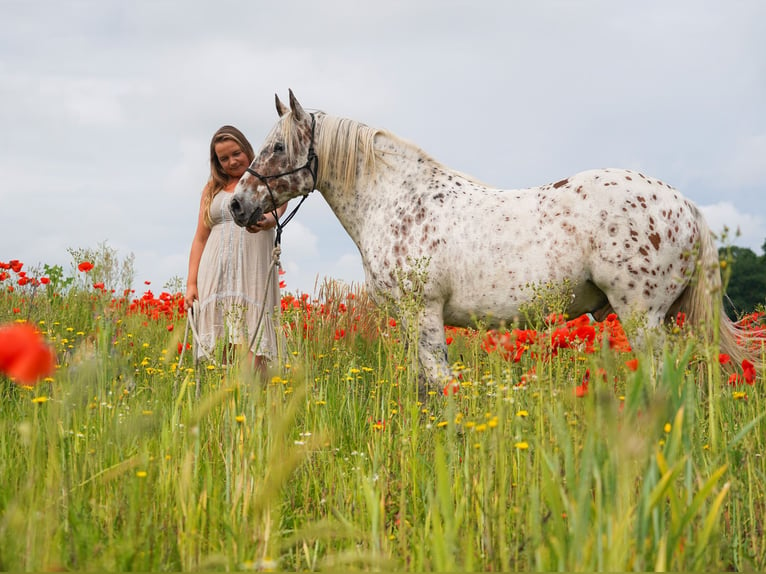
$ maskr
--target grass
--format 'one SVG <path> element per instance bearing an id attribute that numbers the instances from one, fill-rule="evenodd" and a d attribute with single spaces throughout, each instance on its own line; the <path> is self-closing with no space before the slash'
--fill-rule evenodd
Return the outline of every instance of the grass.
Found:
<path id="1" fill-rule="evenodd" d="M 9 291 L 0 283 L 0 323 L 23 319 L 36 324 L 56 348 L 60 366 L 53 377 L 29 389 L 0 378 L 0 569 L 5 570 L 403 570 L 761 570 L 766 568 L 763 528 L 766 482 L 764 402 L 761 373 L 753 385 L 729 386 L 714 364 L 709 379 L 700 381 L 699 363 L 716 363 L 717 351 L 678 327 L 658 355 L 626 352 L 608 332 L 590 342 L 570 336 L 566 345 L 551 345 L 551 335 L 564 324 L 543 325 L 507 359 L 496 333 L 450 329 L 450 357 L 462 378 L 459 390 L 417 401 L 417 358 L 400 325 L 368 302 L 363 292 L 327 283 L 316 300 L 285 296 L 286 359 L 263 384 L 243 365 L 194 367 L 187 351 L 177 367 L 185 323 L 174 298 L 148 296 L 119 304 L 110 293 L 80 285 L 54 297 L 42 289 Z"/>

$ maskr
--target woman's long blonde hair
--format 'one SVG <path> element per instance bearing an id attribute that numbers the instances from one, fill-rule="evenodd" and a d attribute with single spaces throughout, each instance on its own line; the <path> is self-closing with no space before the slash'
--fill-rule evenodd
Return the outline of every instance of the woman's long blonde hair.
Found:
<path id="1" fill-rule="evenodd" d="M 210 176 L 203 192 L 204 219 L 207 226 L 212 228 L 212 221 L 210 215 L 210 207 L 214 197 L 229 183 L 230 178 L 224 171 L 218 159 L 215 149 L 216 144 L 226 140 L 230 140 L 236 143 L 246 155 L 249 163 L 253 163 L 254 155 L 253 147 L 241 131 L 234 127 L 229 125 L 224 125 L 216 131 L 211 140 L 210 147 Z"/>

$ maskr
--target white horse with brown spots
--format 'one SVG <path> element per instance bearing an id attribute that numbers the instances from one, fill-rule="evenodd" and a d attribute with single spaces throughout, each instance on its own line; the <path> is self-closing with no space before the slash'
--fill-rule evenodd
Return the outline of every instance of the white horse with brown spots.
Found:
<path id="1" fill-rule="evenodd" d="M 554 183 L 526 189 L 498 190 L 443 165 L 417 147 L 386 131 L 322 113 L 307 113 L 290 91 L 289 109 L 276 97 L 279 120 L 236 189 L 230 207 L 236 223 L 245 226 L 293 198 L 318 188 L 360 251 L 370 294 L 387 294 L 397 300 L 402 296 L 400 280 L 422 261 L 429 260 L 423 291 L 423 310 L 418 318 L 420 363 L 429 384 L 440 385 L 451 376 L 447 356 L 444 325 L 474 326 L 477 319 L 491 328 L 518 319 L 521 307 L 535 296 L 529 285 L 570 284 L 573 295 L 567 313 L 573 317 L 590 311 L 598 318 L 613 310 L 624 320 L 637 312 L 645 317 L 645 328 L 655 328 L 682 310 L 689 323 L 711 327 L 716 307 L 721 308 L 721 281 L 715 241 L 699 210 L 670 185 L 623 168 L 586 171 Z M 722 350 L 736 359 L 746 356 L 737 341 L 744 333 L 720 313 L 720 342 Z"/>

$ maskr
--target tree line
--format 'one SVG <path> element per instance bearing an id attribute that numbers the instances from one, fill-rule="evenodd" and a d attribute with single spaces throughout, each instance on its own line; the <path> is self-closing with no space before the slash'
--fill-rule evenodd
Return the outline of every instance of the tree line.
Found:
<path id="1" fill-rule="evenodd" d="M 726 286 L 724 301 L 726 311 L 730 318 L 737 319 L 750 312 L 766 310 L 766 240 L 761 248 L 765 255 L 757 255 L 749 248 L 733 246 L 719 248 L 719 258 L 727 263 L 729 273 L 724 272 L 724 278 L 728 274 L 728 282 Z"/>

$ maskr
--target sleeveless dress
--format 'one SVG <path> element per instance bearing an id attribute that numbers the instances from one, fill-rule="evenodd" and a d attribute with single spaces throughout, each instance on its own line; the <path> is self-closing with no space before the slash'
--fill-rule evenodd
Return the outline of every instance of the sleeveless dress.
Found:
<path id="1" fill-rule="evenodd" d="M 269 361 L 279 357 L 280 347 L 277 334 L 280 305 L 278 268 L 268 275 L 276 235 L 274 229 L 252 233 L 235 224 L 229 210 L 232 193 L 221 191 L 211 201 L 210 215 L 213 225 L 201 257 L 198 273 L 198 285 L 199 307 L 197 322 L 199 341 L 197 354 L 199 358 L 204 357 L 203 345 L 212 356 L 217 341 L 225 339 L 233 345 L 248 344 L 258 325 L 261 304 L 265 301 L 265 309 L 258 333 L 251 348 L 255 355 L 264 355 Z"/>

